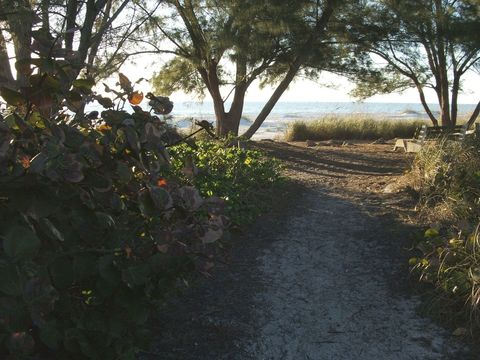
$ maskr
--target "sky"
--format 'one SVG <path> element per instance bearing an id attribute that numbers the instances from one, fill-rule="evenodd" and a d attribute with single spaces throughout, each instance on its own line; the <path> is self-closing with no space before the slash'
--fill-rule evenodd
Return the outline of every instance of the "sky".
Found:
<path id="1" fill-rule="evenodd" d="M 353 102 L 357 100 L 347 95 L 353 87 L 353 84 L 344 78 L 337 75 L 327 73 L 323 73 L 320 79 L 320 83 L 305 79 L 299 79 L 294 82 L 283 95 L 280 100 L 283 102 Z M 464 75 L 464 91 L 459 97 L 459 104 L 477 104 L 480 98 L 480 75 L 471 72 Z M 150 61 L 141 61 L 137 60 L 135 63 L 126 65 L 122 71 L 133 81 L 138 78 L 150 78 L 155 70 L 160 68 L 161 64 L 155 64 Z M 420 103 L 418 92 L 414 89 L 410 89 L 402 93 L 394 93 L 386 95 L 378 95 L 368 99 L 364 102 L 401 103 Z M 246 102 L 263 102 L 267 101 L 273 91 L 271 87 L 260 89 L 258 82 L 253 82 L 246 95 Z M 174 102 L 197 101 L 192 94 L 186 94 L 182 92 L 175 92 L 169 96 Z M 438 102 L 435 93 L 430 89 L 425 89 L 427 102 L 436 104 Z M 144 84 L 142 90 L 148 92 L 149 84 Z M 208 95 L 203 100 L 207 102 L 211 100 Z"/>

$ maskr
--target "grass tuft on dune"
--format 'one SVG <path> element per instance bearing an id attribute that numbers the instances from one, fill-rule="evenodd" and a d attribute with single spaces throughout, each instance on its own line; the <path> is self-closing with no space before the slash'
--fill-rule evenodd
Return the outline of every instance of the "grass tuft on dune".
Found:
<path id="1" fill-rule="evenodd" d="M 411 138 L 414 134 L 416 129 L 427 122 L 420 120 L 401 119 L 397 120 L 393 119 L 379 119 L 364 117 L 342 117 L 330 116 L 319 119 L 306 121 L 304 120 L 297 121 L 289 125 L 285 133 L 285 141 L 301 141 L 312 140 L 316 141 L 329 140 L 374 140 L 382 138 L 387 140 L 397 138 Z"/>

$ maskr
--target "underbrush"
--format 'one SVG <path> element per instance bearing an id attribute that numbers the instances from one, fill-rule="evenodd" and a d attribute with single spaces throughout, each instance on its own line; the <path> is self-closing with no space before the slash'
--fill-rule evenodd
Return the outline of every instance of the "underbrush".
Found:
<path id="1" fill-rule="evenodd" d="M 478 201 L 480 194 L 480 144 L 477 139 L 464 142 L 448 141 L 443 140 L 436 144 L 424 146 L 422 150 L 416 157 L 409 175 L 411 186 L 417 190 L 420 196 L 418 207 L 425 221 L 432 222 L 454 223 L 463 220 L 474 221 L 480 214 L 480 210 L 478 206 Z"/>
<path id="2" fill-rule="evenodd" d="M 172 160 L 171 165 L 172 175 L 183 183 L 193 185 L 198 188 L 203 196 L 217 196 L 225 201 L 226 212 L 235 224 L 245 224 L 251 221 L 259 213 L 266 208 L 274 185 L 280 181 L 280 162 L 266 157 L 264 153 L 258 150 L 250 150 L 232 146 L 227 146 L 227 142 L 208 140 L 199 140 L 192 144 L 184 143 L 171 148 Z"/>
<path id="3" fill-rule="evenodd" d="M 423 222 L 431 224 L 415 247 L 416 255 L 410 261 L 412 272 L 420 281 L 430 284 L 433 289 L 429 304 L 430 313 L 456 326 L 458 335 L 466 333 L 468 329 L 476 334 L 480 328 L 480 239 L 479 235 L 480 217 L 480 144 L 478 140 L 469 140 L 463 143 L 450 141 L 441 141 L 435 145 L 427 146 L 419 153 L 408 176 L 411 185 L 419 194 L 418 211 Z"/>
<path id="4" fill-rule="evenodd" d="M 124 75 L 120 74 L 117 90 L 105 88 L 106 96 L 93 92 L 94 81 L 87 78 L 71 81 L 64 70 L 66 63 L 53 59 L 32 59 L 20 63 L 30 74 L 30 85 L 18 91 L 0 87 L 0 94 L 9 106 L 0 118 L 0 359 L 79 359 L 133 360 L 141 349 L 147 348 L 152 332 L 146 322 L 163 301 L 195 272 L 208 273 L 221 253 L 220 243 L 228 226 L 228 214 L 241 219 L 260 203 L 259 189 L 269 188 L 278 178 L 276 163 L 263 158 L 262 153 L 224 147 L 216 143 L 200 142 L 194 150 L 183 143 L 168 151 L 172 136 L 162 116 L 170 112 L 174 106 L 168 99 L 148 93 L 150 112 L 139 106 L 144 97 Z M 97 101 L 106 110 L 83 113 L 84 104 Z M 122 108 L 128 101 L 132 106 L 132 113 L 127 112 Z"/>
<path id="5" fill-rule="evenodd" d="M 401 138 L 412 138 L 416 129 L 425 122 L 418 120 L 386 120 L 357 117 L 326 117 L 321 119 L 308 121 L 297 121 L 289 125 L 285 133 L 285 139 L 288 141 L 301 141 L 312 140 L 316 141 L 331 140 L 376 140 L 380 138 L 386 139 Z"/>

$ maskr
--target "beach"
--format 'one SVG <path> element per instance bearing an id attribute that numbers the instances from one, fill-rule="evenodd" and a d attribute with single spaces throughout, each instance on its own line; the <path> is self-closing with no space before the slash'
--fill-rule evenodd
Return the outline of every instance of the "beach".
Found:
<path id="1" fill-rule="evenodd" d="M 269 139 L 281 137 L 290 123 L 301 120 L 307 121 L 326 117 L 336 116 L 340 118 L 347 117 L 400 120 L 405 119 L 428 119 L 426 114 L 421 104 L 411 103 L 384 103 L 362 102 L 279 102 L 254 136 L 253 139 Z M 169 122 L 181 129 L 188 130 L 192 125 L 192 120 L 206 120 L 212 122 L 216 121 L 212 102 L 174 102 L 172 118 Z M 246 102 L 240 126 L 240 133 L 244 132 L 254 120 L 264 104 L 263 102 Z M 459 104 L 459 117 L 466 116 L 474 110 L 476 104 Z M 435 115 L 439 112 L 438 105 L 432 104 L 430 106 Z M 228 102 L 225 108 L 229 108 Z"/>

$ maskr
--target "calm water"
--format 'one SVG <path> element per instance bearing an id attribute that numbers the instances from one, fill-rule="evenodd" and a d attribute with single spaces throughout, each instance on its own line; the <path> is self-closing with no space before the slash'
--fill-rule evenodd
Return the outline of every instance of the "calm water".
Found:
<path id="1" fill-rule="evenodd" d="M 422 106 L 420 104 L 400 103 L 366 103 L 344 102 L 279 102 L 275 107 L 255 136 L 255 138 L 270 138 L 279 135 L 283 132 L 290 122 L 301 119 L 306 121 L 318 118 L 327 115 L 337 115 L 341 116 L 350 115 L 362 115 L 377 118 L 406 119 L 419 118 L 417 119 L 427 118 Z M 191 126 L 191 119 L 214 121 L 213 105 L 209 102 L 178 102 L 174 104 L 173 117 L 173 123 L 182 128 L 187 128 Z M 264 103 L 262 102 L 247 102 L 245 105 L 243 118 L 241 124 L 241 132 L 247 129 L 249 125 L 260 111 Z M 474 110 L 475 105 L 459 105 L 459 114 L 466 114 Z M 438 113 L 438 106 L 431 105 L 431 110 Z"/>

